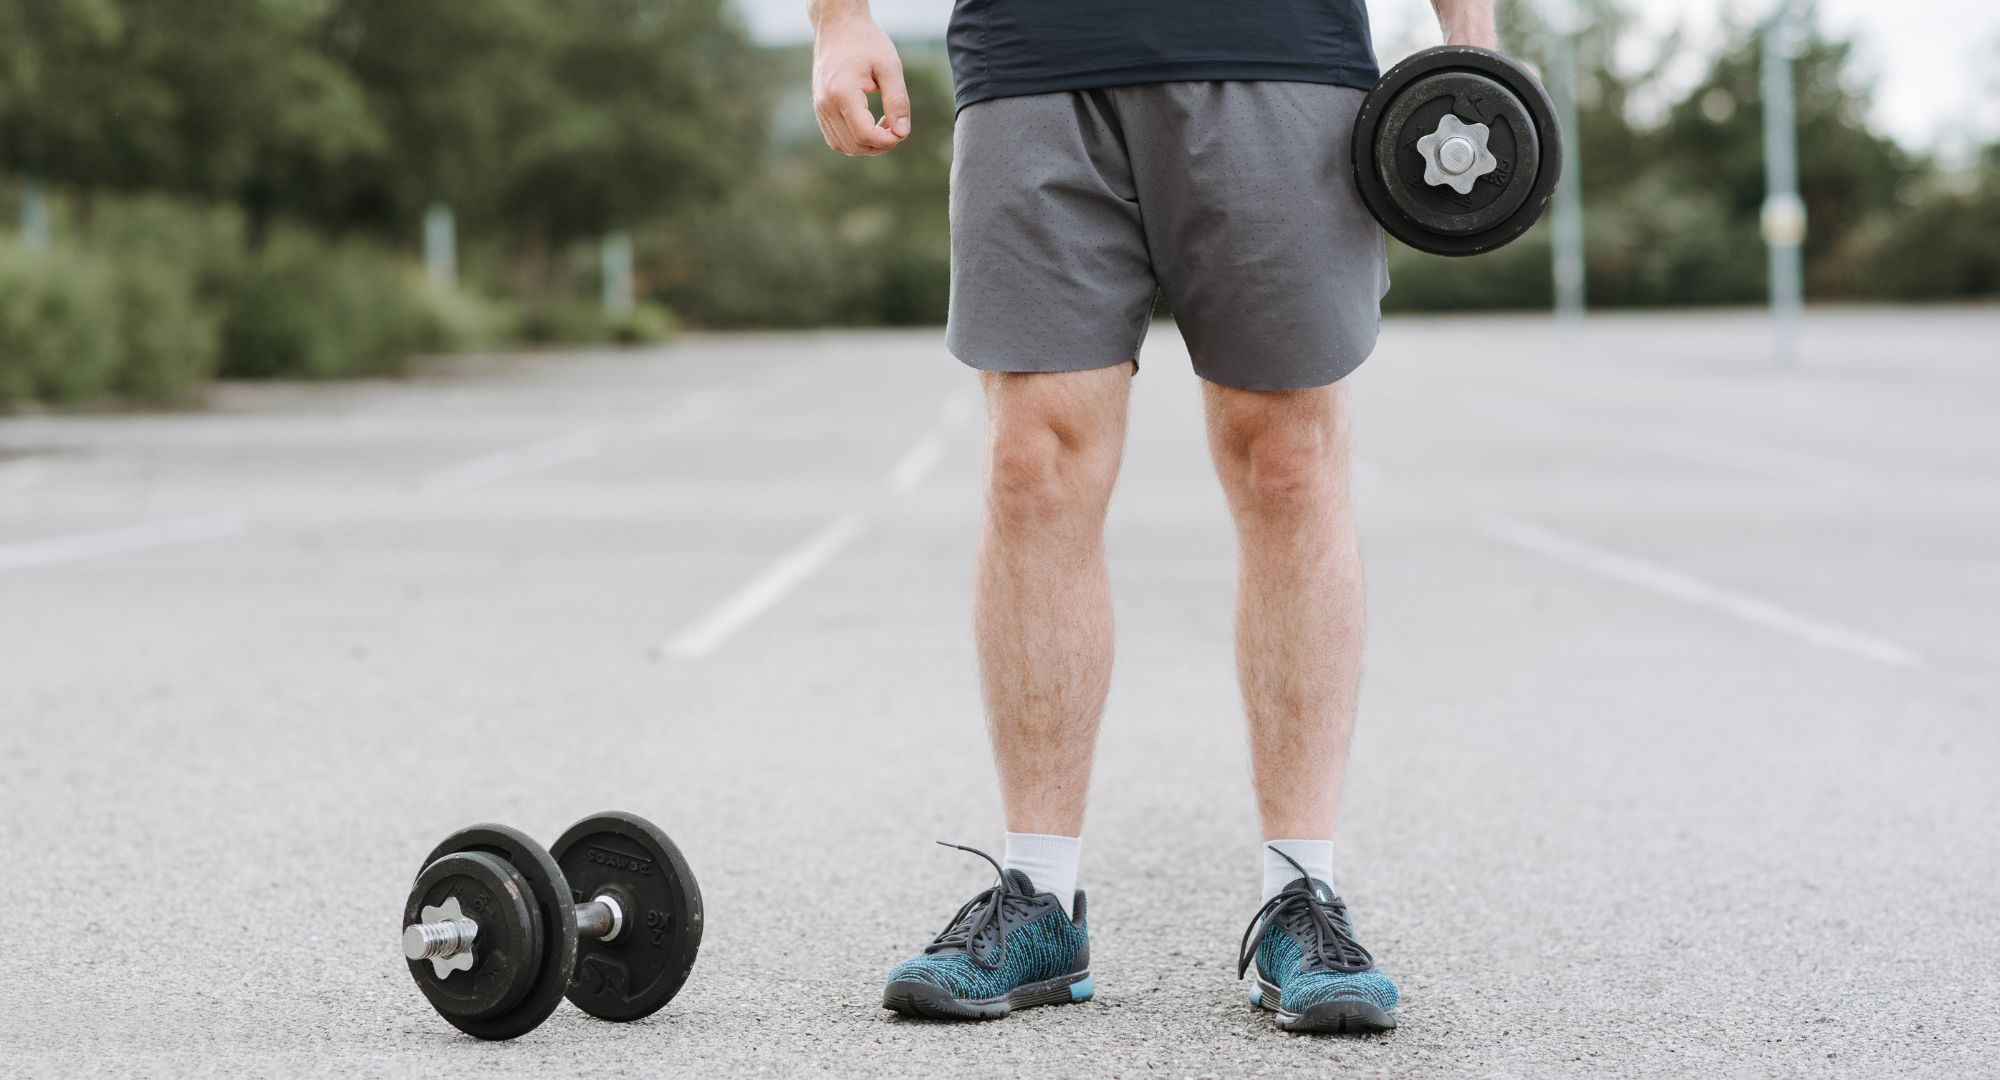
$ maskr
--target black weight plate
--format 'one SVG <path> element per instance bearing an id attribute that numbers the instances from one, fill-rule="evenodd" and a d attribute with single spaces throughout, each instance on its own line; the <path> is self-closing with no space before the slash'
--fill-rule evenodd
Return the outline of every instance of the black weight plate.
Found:
<path id="1" fill-rule="evenodd" d="M 1355 180 L 1364 203 L 1391 236 L 1416 249 L 1447 256 L 1471 255 L 1494 249 L 1520 236 L 1542 215 L 1560 175 L 1563 149 L 1553 106 L 1545 90 L 1523 66 L 1499 53 L 1466 46 L 1443 46 L 1422 51 L 1393 66 L 1364 99 L 1355 124 L 1352 146 Z M 1455 234 L 1429 228 L 1406 212 L 1389 190 L 1390 177 L 1404 175 L 1415 160 L 1417 183 L 1421 184 L 1421 160 L 1414 150 L 1414 139 L 1428 132 L 1409 129 L 1407 140 L 1399 140 L 1387 119 L 1393 105 L 1419 81 L 1443 74 L 1469 75 L 1494 83 L 1510 97 L 1501 104 L 1522 110 L 1526 117 L 1516 138 L 1535 137 L 1538 160 L 1531 175 L 1519 166 L 1511 170 L 1504 188 L 1523 185 L 1519 204 L 1494 224 Z M 1504 192 L 1483 193 L 1478 184 L 1471 199 L 1475 210 L 1493 206 Z M 1417 97 L 1403 107 L 1405 118 L 1424 115 L 1420 105 L 1437 99 L 1416 89 Z M 1394 155 L 1377 150 L 1385 145 L 1398 147 Z M 1412 201 L 1405 183 L 1402 202 Z M 1481 180 L 1488 190 L 1497 185 Z"/>
<path id="2" fill-rule="evenodd" d="M 431 863 L 419 875 L 405 904 L 405 926 L 422 921 L 425 908 L 442 906 L 448 898 L 456 898 L 464 916 L 478 923 L 470 969 L 449 971 L 440 978 L 431 960 L 409 960 L 410 971 L 427 999 L 447 1021 L 479 1021 L 501 1015 L 516 1007 L 531 989 L 543 945 L 528 886 L 520 874 L 499 858 L 479 852 L 453 852 Z"/>
<path id="3" fill-rule="evenodd" d="M 520 1004 L 502 1015 L 482 1020 L 446 1019 L 462 1031 L 481 1039 L 504 1040 L 527 1034 L 547 1018 L 561 1001 L 576 954 L 576 921 L 566 878 L 546 849 L 516 830 L 502 825 L 486 824 L 469 827 L 451 835 L 432 852 L 425 865 L 453 852 L 472 851 L 492 855 L 510 864 L 528 885 L 542 947 L 532 984 Z"/>
<path id="4" fill-rule="evenodd" d="M 593 1016 L 614 1021 L 637 1020 L 659 1010 L 679 992 L 691 972 L 702 937 L 703 917 L 699 887 L 681 852 L 662 830 L 636 815 L 610 811 L 578 821 L 550 849 L 568 879 L 574 901 L 582 904 L 604 894 L 616 899 L 623 913 L 624 924 L 612 940 L 582 940 L 567 997 L 573 1004 Z"/>
<path id="5" fill-rule="evenodd" d="M 1500 84 L 1482 75 L 1449 70 L 1417 80 L 1386 106 L 1377 130 L 1376 161 L 1391 199 L 1417 225 L 1429 231 L 1461 236 L 1482 232 L 1502 223 L 1525 202 L 1540 163 L 1536 127 L 1524 104 Z M 1496 168 L 1477 179 L 1465 196 L 1448 187 L 1431 185 L 1424 180 L 1426 162 L 1418 148 L 1420 137 L 1434 131 L 1445 115 L 1487 126 L 1488 150 L 1496 158 Z"/>

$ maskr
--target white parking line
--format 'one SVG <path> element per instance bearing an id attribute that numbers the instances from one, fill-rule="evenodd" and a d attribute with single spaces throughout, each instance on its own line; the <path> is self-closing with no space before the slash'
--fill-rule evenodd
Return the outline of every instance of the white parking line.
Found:
<path id="1" fill-rule="evenodd" d="M 744 585 L 694 623 L 658 647 L 661 654 L 682 659 L 700 659 L 713 653 L 730 637 L 767 612 L 834 559 L 865 531 L 870 521 L 862 510 L 854 510 L 841 515 Z M 963 391 L 948 398 L 941 408 L 937 426 L 920 437 L 897 461 L 889 473 L 888 485 L 893 494 L 905 494 L 916 489 L 935 471 L 949 447 L 944 433 L 962 425 L 974 412 L 973 395 Z"/>
<path id="2" fill-rule="evenodd" d="M 1918 666 L 1922 659 L 1912 650 L 1882 638 L 1813 619 L 1772 602 L 1708 582 L 1655 563 L 1595 547 L 1519 519 L 1495 515 L 1482 520 L 1480 530 L 1489 537 L 1607 578 L 1765 628 L 1817 647 L 1890 666 Z"/>
<path id="3" fill-rule="evenodd" d="M 940 423 L 946 430 L 955 430 L 973 415 L 977 409 L 978 399 L 976 392 L 968 388 L 954 393 L 947 398 L 940 410 Z"/>
<path id="4" fill-rule="evenodd" d="M 942 459 L 947 447 L 942 435 L 935 431 L 927 434 L 909 449 L 893 468 L 889 479 L 892 489 L 899 493 L 905 493 L 915 490 L 935 469 Z"/>
<path id="5" fill-rule="evenodd" d="M 75 561 L 135 551 L 218 539 L 242 533 L 248 526 L 248 517 L 238 512 L 226 512 L 55 537 L 0 546 L 0 570 Z"/>
<path id="6" fill-rule="evenodd" d="M 480 456 L 431 470 L 420 477 L 419 487 L 431 493 L 457 493 L 490 486 L 514 478 L 594 458 L 606 449 L 609 442 L 601 429 L 588 428 Z"/>
<path id="7" fill-rule="evenodd" d="M 866 520 L 859 512 L 850 512 L 833 521 L 760 574 L 691 626 L 667 641 L 661 649 L 667 655 L 688 660 L 707 656 L 739 630 L 777 605 L 781 600 L 834 559 L 865 530 Z"/>

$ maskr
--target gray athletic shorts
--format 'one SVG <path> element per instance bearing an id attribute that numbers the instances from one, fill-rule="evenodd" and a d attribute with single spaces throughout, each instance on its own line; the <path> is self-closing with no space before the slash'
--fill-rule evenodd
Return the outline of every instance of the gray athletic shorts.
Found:
<path id="1" fill-rule="evenodd" d="M 1388 281 L 1381 231 L 1359 200 L 1351 174 L 1349 142 L 1362 90 L 1277 80 L 1167 83 L 992 99 L 969 106 L 957 118 L 950 204 L 952 258 L 948 346 L 966 365 L 989 371 L 1059 371 L 1101 368 L 1134 360 L 1162 291 L 1203 378 L 1247 389 L 1296 389 L 1330 384 L 1354 370 L 1373 349 Z"/>

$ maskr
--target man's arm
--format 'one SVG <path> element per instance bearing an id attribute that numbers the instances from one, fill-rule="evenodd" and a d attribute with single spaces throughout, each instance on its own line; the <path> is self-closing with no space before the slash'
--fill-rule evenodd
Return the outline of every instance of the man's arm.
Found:
<path id="1" fill-rule="evenodd" d="M 872 17 L 866 0 L 810 0 L 809 13 L 815 29 L 813 72 L 814 109 L 825 140 L 831 148 L 848 155 L 878 155 L 896 147 L 910 132 L 910 108 L 901 65 L 893 44 Z M 880 92 L 884 114 L 879 121 L 869 112 L 866 94 Z"/>
<path id="2" fill-rule="evenodd" d="M 1431 0 L 1447 45 L 1468 45 L 1491 49 L 1498 49 L 1492 0 Z"/>

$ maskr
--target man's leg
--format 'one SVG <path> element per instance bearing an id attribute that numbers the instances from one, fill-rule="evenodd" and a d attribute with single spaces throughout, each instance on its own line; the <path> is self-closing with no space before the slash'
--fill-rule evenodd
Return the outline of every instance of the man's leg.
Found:
<path id="1" fill-rule="evenodd" d="M 1080 835 L 1099 720 L 1108 689 L 1113 654 L 1112 607 L 1103 547 L 1103 521 L 1122 455 L 1131 365 L 1075 372 L 982 374 L 988 405 L 989 458 L 985 523 L 977 561 L 975 623 L 984 700 L 1008 832 L 1073 837 Z"/>
<path id="2" fill-rule="evenodd" d="M 988 404 L 989 457 L 985 521 L 976 571 L 975 623 L 983 693 L 1008 830 L 1000 877 L 918 956 L 892 969 L 884 994 L 884 1007 L 913 1016 L 937 1019 L 992 1019 L 1022 1007 L 1084 1001 L 1093 995 L 1083 894 L 1075 889 L 1080 834 L 1099 719 L 1108 688 L 1112 657 L 1112 612 L 1102 539 L 1103 519 L 1121 458 L 1131 366 L 1069 372 L 985 372 L 982 377 Z"/>
<path id="3" fill-rule="evenodd" d="M 1254 781 L 1264 840 L 1331 838 L 1356 708 L 1364 623 L 1363 576 L 1348 487 L 1348 429 L 1343 384 L 1298 391 L 1247 391 L 1205 382 L 1211 451 L 1235 521 L 1239 546 L 1236 657 L 1247 719 Z"/>
<path id="4" fill-rule="evenodd" d="M 1239 960 L 1242 975 L 1256 968 L 1251 1003 L 1274 1013 L 1281 1029 L 1312 1032 L 1378 1031 L 1395 1026 L 1396 988 L 1357 940 L 1345 904 L 1332 889 L 1332 833 L 1356 710 L 1364 622 L 1362 569 L 1349 498 L 1345 389 L 1337 384 L 1308 390 L 1249 391 L 1208 383 L 1206 389 L 1211 450 L 1235 519 L 1239 548 L 1237 654 L 1261 824 L 1264 903 L 1247 937 L 1252 943 Z"/>

